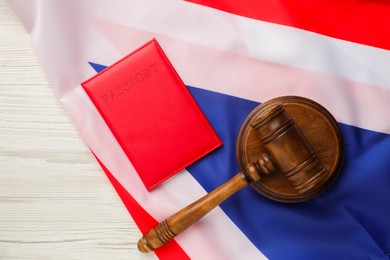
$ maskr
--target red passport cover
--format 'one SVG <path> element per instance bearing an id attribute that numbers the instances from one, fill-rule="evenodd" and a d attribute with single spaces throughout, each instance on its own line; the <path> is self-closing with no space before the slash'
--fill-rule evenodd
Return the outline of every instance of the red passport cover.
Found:
<path id="1" fill-rule="evenodd" d="M 149 190 L 221 145 L 222 143 L 164 53 L 156 40 L 153 39 L 136 50 L 98 74 L 82 83 L 82 85 L 137 171 L 145 186 Z"/>

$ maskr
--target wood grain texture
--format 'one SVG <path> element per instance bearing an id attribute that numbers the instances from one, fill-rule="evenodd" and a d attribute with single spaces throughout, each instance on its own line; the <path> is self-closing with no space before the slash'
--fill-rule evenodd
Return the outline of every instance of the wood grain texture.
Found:
<path id="1" fill-rule="evenodd" d="M 138 252 L 136 242 L 141 234 L 103 172 L 58 103 L 47 81 L 31 43 L 29 36 L 5 2 L 0 1 L 0 259 L 155 259 L 154 255 L 144 255 Z"/>
<path id="2" fill-rule="evenodd" d="M 337 177 L 343 161 L 343 140 L 339 126 L 335 119 L 324 107 L 312 100 L 301 97 L 291 96 L 286 96 L 273 99 L 263 103 L 253 110 L 245 120 L 238 135 L 236 157 L 241 170 L 250 162 L 258 162 L 259 154 L 268 153 L 278 166 L 273 173 L 263 175 L 260 182 L 252 182 L 251 186 L 262 195 L 276 201 L 291 203 L 306 201 L 318 195 L 329 187 Z M 264 115 L 270 118 L 262 127 L 258 125 Z M 287 114 L 282 117 L 278 108 L 281 103 Z M 259 127 L 263 129 L 259 136 Z"/>

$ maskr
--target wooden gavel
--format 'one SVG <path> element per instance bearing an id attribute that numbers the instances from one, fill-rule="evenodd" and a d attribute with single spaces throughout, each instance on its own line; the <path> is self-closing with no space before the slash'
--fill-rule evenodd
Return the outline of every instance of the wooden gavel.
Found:
<path id="1" fill-rule="evenodd" d="M 281 199 L 276 199 L 285 202 L 297 202 L 309 199 L 317 195 L 325 189 L 332 181 L 340 166 L 341 156 L 341 135 L 333 117 L 322 107 L 313 101 L 297 97 L 283 97 L 271 101 L 262 105 L 256 109 L 248 117 L 241 130 L 245 140 L 249 148 L 255 141 L 263 146 L 263 152 L 255 156 L 255 161 L 240 160 L 242 165 L 241 171 L 228 181 L 208 194 L 179 211 L 159 224 L 142 237 L 138 242 L 138 249 L 143 253 L 149 252 L 163 245 L 199 220 L 214 208 L 235 193 L 250 184 L 263 195 L 265 194 L 257 189 L 262 186 L 262 180 L 280 172 L 287 180 L 288 188 L 293 195 L 293 199 L 288 201 L 288 195 L 282 195 Z M 317 131 L 322 135 L 321 130 L 315 130 L 316 126 L 324 126 L 326 134 L 325 140 L 315 143 L 321 152 L 322 157 L 327 167 L 323 166 L 320 159 L 315 150 L 290 115 L 286 111 L 285 107 L 289 108 L 292 114 L 297 115 L 297 119 L 301 122 L 304 115 L 309 116 L 307 120 L 302 121 L 315 126 L 310 126 L 311 132 Z M 323 155 L 329 152 L 329 145 L 317 145 L 336 140 L 335 148 L 338 153 L 329 165 L 329 155 Z M 255 133 L 248 140 L 249 132 Z M 271 193 L 275 193 L 275 189 L 271 188 Z M 270 198 L 275 200 L 275 196 L 269 196 Z M 320 140 L 325 137 L 321 135 Z M 246 156 L 239 154 L 239 157 Z"/>

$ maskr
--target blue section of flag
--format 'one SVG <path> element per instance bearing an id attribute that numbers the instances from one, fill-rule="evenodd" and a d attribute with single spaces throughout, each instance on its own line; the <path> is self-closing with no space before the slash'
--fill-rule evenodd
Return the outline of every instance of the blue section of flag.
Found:
<path id="1" fill-rule="evenodd" d="M 390 135 L 379 133 L 341 124 L 345 145 L 345 157 L 343 169 L 339 177 L 330 189 L 316 198 L 307 202 L 295 204 L 284 204 L 268 200 L 249 187 L 242 190 L 221 204 L 222 209 L 252 242 L 270 259 L 387 259 L 390 254 L 390 152 Z M 235 144 L 237 135 L 242 122 L 249 113 L 258 103 L 193 87 L 187 87 L 224 143 L 223 147 L 203 158 L 187 169 L 208 192 L 212 190 L 228 180 L 239 171 L 235 155 Z M 106 66 L 90 63 L 97 72 L 103 70 Z"/>
<path id="2" fill-rule="evenodd" d="M 88 62 L 93 69 L 97 72 L 99 72 L 105 69 L 107 66 L 91 62 Z"/>
<path id="3" fill-rule="evenodd" d="M 341 124 L 345 145 L 345 159 L 343 169 L 337 181 L 328 191 L 316 198 L 307 202 L 295 204 L 284 204 L 268 200 L 250 188 L 242 190 L 221 204 L 221 208 L 259 249 L 268 257 L 272 259 L 355 259 L 365 258 L 374 259 L 386 259 L 390 251 L 390 174 L 388 174 L 390 167 L 390 136 Z M 235 139 L 241 124 L 245 118 L 258 103 L 205 90 L 189 87 L 190 91 L 224 143 L 223 148 L 218 150 L 189 167 L 188 170 L 207 191 L 214 189 L 235 175 L 238 171 L 235 155 Z"/>

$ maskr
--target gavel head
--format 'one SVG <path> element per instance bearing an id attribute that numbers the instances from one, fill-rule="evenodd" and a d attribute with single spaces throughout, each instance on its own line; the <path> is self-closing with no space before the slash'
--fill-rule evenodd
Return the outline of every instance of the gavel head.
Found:
<path id="1" fill-rule="evenodd" d="M 341 165 L 342 155 L 342 140 L 338 125 L 332 116 L 321 106 L 311 100 L 295 97 L 283 97 L 262 105 L 249 115 L 240 132 L 237 147 L 237 154 L 239 163 L 242 170 L 252 182 L 255 189 L 270 198 L 284 202 L 297 202 L 309 199 L 320 193 L 329 186 L 337 174 Z M 293 117 L 298 121 L 301 127 L 298 126 Z M 256 149 L 261 152 L 253 154 Z"/>
<path id="2" fill-rule="evenodd" d="M 282 104 L 277 104 L 262 112 L 258 117 L 251 125 L 253 127 L 268 153 L 262 154 L 257 163 L 260 172 L 268 173 L 274 171 L 275 165 L 264 163 L 273 160 L 281 171 L 285 174 L 295 190 L 299 193 L 304 193 L 313 189 L 330 173 L 322 166 L 315 152 L 310 144 L 295 123 L 287 113 Z M 271 168 L 267 167 L 269 164 Z"/>

